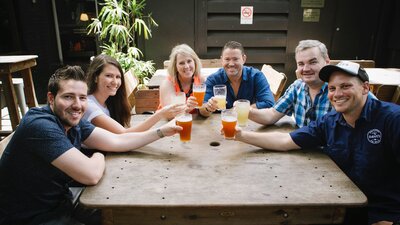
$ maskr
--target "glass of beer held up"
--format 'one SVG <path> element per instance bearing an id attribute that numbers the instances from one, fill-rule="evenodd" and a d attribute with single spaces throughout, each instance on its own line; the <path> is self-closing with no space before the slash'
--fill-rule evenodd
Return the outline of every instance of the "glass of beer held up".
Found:
<path id="1" fill-rule="evenodd" d="M 180 141 L 185 142 L 189 142 L 191 139 L 192 121 L 192 114 L 188 113 L 184 113 L 177 116 L 176 117 L 176 125 L 180 126 L 184 129 L 181 131 L 180 132 Z"/>
<path id="2" fill-rule="evenodd" d="M 226 103 L 227 89 L 226 85 L 215 85 L 213 88 L 213 92 L 214 96 L 218 103 L 217 104 L 218 110 L 222 110 L 226 109 Z"/>
<path id="3" fill-rule="evenodd" d="M 238 115 L 238 125 L 242 127 L 246 126 L 247 124 L 250 107 L 250 101 L 246 99 L 240 99 L 236 101 L 235 105 L 235 109 Z"/>
<path id="4" fill-rule="evenodd" d="M 237 113 L 235 110 L 231 109 L 226 109 L 221 111 L 221 118 L 224 134 L 225 139 L 234 139 L 234 137 L 236 132 L 235 128 L 237 123 Z"/>
<path id="5" fill-rule="evenodd" d="M 204 98 L 206 90 L 206 86 L 203 82 L 202 84 L 193 84 L 193 96 L 196 97 L 196 102 L 197 100 L 198 106 L 196 107 L 201 107 L 203 103 Z"/>

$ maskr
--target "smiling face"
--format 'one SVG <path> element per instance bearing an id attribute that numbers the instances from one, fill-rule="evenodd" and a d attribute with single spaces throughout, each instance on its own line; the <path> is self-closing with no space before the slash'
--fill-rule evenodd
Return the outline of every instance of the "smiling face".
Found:
<path id="1" fill-rule="evenodd" d="M 319 77 L 319 72 L 324 66 L 329 64 L 329 59 L 324 59 L 318 47 L 312 47 L 299 52 L 296 54 L 297 72 L 300 76 L 301 79 L 307 84 L 311 86 L 316 85 L 320 86 L 324 83 Z"/>
<path id="2" fill-rule="evenodd" d="M 69 79 L 71 80 L 63 80 L 59 82 L 60 88 L 56 96 L 48 92 L 48 100 L 50 107 L 55 115 L 59 118 L 65 129 L 67 131 L 72 127 L 77 125 L 81 119 L 87 107 L 87 92 L 88 90 L 86 82 Z"/>
<path id="3" fill-rule="evenodd" d="M 118 68 L 113 65 L 109 64 L 106 64 L 103 69 L 102 71 L 96 79 L 97 84 L 97 88 L 96 92 L 108 97 L 108 96 L 112 96 L 116 95 L 117 91 L 121 85 L 122 81 L 122 76 Z"/>
<path id="4" fill-rule="evenodd" d="M 182 54 L 178 53 L 176 56 L 176 66 L 179 77 L 185 79 L 191 79 L 195 71 L 195 62 L 191 56 L 190 55 Z"/>
<path id="5" fill-rule="evenodd" d="M 241 76 L 242 72 L 243 66 L 246 60 L 246 55 L 244 55 L 240 49 L 236 49 L 226 48 L 222 53 L 221 59 L 223 68 L 228 76 L 229 77 Z"/>
<path id="6" fill-rule="evenodd" d="M 369 86 L 368 82 L 363 82 L 359 79 L 357 77 L 351 76 L 342 72 L 333 72 L 329 79 L 328 86 L 328 97 L 332 105 L 337 112 L 341 112 L 344 116 L 349 115 L 354 115 L 358 116 L 361 112 L 367 98 L 369 90 Z"/>

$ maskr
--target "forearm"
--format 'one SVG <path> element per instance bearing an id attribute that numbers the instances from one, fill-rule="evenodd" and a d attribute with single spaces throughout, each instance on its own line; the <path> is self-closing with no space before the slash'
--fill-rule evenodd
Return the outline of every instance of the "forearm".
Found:
<path id="1" fill-rule="evenodd" d="M 136 149 L 144 146 L 157 140 L 161 138 L 157 132 L 156 129 L 152 129 L 147 131 L 139 132 L 125 133 L 112 138 L 112 141 L 107 143 L 109 144 L 105 146 L 105 151 L 114 152 L 124 152 Z"/>
<path id="2" fill-rule="evenodd" d="M 242 131 L 241 134 L 236 136 L 236 140 L 240 141 L 260 147 L 264 149 L 274 150 L 281 151 L 286 151 L 296 149 L 300 149 L 300 147 L 295 144 L 288 133 L 275 132 L 269 133 L 250 132 L 246 131 Z"/>
<path id="3" fill-rule="evenodd" d="M 270 125 L 276 123 L 279 119 L 283 117 L 284 115 L 278 112 L 274 109 L 273 108 L 270 108 L 266 109 L 250 109 L 249 118 L 251 120 L 260 124 L 266 125 Z"/>
<path id="4" fill-rule="evenodd" d="M 145 131 L 149 129 L 153 126 L 158 122 L 159 122 L 161 118 L 160 111 L 156 111 L 156 113 L 147 118 L 147 119 L 139 124 L 136 125 L 129 128 L 129 132 L 140 132 Z"/>

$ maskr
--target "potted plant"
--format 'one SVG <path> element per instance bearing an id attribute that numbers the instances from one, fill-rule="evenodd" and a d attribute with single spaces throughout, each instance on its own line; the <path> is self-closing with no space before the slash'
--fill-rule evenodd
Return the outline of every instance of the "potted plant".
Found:
<path id="1" fill-rule="evenodd" d="M 147 40 L 151 35 L 151 26 L 158 26 L 151 16 L 152 14 L 144 15 L 143 11 L 145 7 L 145 0 L 104 0 L 104 3 L 101 3 L 102 8 L 97 18 L 92 19 L 92 23 L 88 27 L 88 34 L 96 33 L 101 43 L 102 52 L 115 58 L 121 65 L 125 73 L 131 73 L 136 76 L 139 82 L 138 89 L 145 86 L 146 81 L 148 80 L 155 71 L 154 64 L 152 61 L 142 61 L 143 53 L 137 47 L 137 38 L 142 36 Z"/>

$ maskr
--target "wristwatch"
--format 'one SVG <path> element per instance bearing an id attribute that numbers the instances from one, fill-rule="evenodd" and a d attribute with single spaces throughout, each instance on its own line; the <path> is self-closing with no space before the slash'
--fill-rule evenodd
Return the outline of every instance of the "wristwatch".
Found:
<path id="1" fill-rule="evenodd" d="M 165 137 L 165 136 L 162 132 L 160 128 L 159 127 L 156 131 L 158 136 L 161 138 Z"/>

